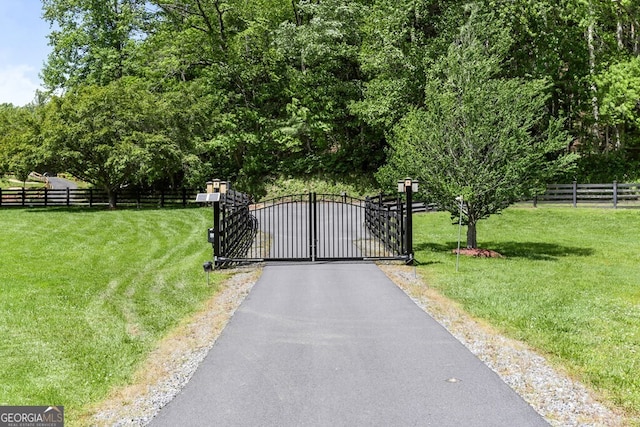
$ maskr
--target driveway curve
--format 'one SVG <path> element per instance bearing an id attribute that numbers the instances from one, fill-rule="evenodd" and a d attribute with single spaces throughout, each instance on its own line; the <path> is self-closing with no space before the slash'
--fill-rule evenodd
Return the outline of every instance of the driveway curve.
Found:
<path id="1" fill-rule="evenodd" d="M 51 189 L 64 189 L 68 188 L 73 189 L 77 189 L 78 185 L 74 182 L 63 178 L 57 177 L 47 177 L 47 182 L 48 182 Z"/>
<path id="2" fill-rule="evenodd" d="M 493 372 L 434 320 L 416 305 L 373 264 L 316 263 L 312 264 L 274 264 L 266 266 L 261 278 L 236 313 L 188 384 L 174 400 L 164 407 L 150 425 L 155 426 L 379 426 L 540 426 L 549 425 Z"/>

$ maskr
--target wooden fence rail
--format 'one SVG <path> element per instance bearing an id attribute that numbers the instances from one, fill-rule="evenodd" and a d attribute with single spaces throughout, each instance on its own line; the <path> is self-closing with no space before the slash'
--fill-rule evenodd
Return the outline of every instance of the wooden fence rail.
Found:
<path id="1" fill-rule="evenodd" d="M 631 207 L 640 208 L 640 183 L 619 183 L 615 182 L 607 184 L 579 184 L 576 182 L 569 184 L 548 184 L 545 193 L 536 197 L 533 202 L 535 206 L 542 203 L 549 204 L 571 204 L 574 208 L 580 204 L 593 206 L 602 205 L 611 206 L 615 208 L 622 207 Z"/>
<path id="2" fill-rule="evenodd" d="M 56 189 L 40 188 L 30 189 L 26 188 L 16 189 L 0 189 L 0 208 L 23 207 L 104 207 L 110 205 L 106 191 L 93 189 Z M 116 193 L 117 206 L 122 207 L 152 208 L 175 207 L 184 207 L 193 204 L 198 190 L 185 190 L 145 191 L 127 190 Z"/>
<path id="3" fill-rule="evenodd" d="M 579 205 L 596 206 L 608 206 L 616 208 L 640 208 L 640 183 L 579 184 L 575 182 L 568 184 L 549 184 L 545 193 L 538 196 L 533 200 L 533 205 L 548 204 L 571 205 L 575 207 Z M 21 207 L 108 207 L 108 197 L 105 191 L 93 189 L 64 189 L 60 190 L 43 188 L 34 188 L 4 189 L 0 188 L 0 208 Z M 147 191 L 125 190 L 117 193 L 117 205 L 121 207 L 153 208 L 172 207 L 184 207 L 195 204 L 196 190 L 186 190 Z M 437 210 L 435 205 L 416 201 L 413 206 L 414 212 L 428 212 Z M 394 209 L 396 202 L 395 198 L 383 199 L 382 204 L 390 204 L 390 209 Z"/>

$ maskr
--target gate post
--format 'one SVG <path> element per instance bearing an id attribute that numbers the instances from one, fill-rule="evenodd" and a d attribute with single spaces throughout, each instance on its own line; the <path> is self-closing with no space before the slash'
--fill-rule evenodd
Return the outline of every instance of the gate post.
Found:
<path id="1" fill-rule="evenodd" d="M 399 215 L 398 220 L 398 224 L 400 229 L 399 248 L 399 253 L 401 254 L 405 253 L 405 245 L 406 243 L 404 238 L 405 234 L 405 226 L 403 218 L 404 218 L 404 207 L 401 199 L 398 195 L 397 202 L 397 210 Z"/>
<path id="2" fill-rule="evenodd" d="M 316 192 L 310 192 L 309 195 L 309 245 L 311 261 L 315 262 L 316 258 L 317 244 L 317 224 L 316 217 L 317 219 L 316 200 Z"/>
<path id="3" fill-rule="evenodd" d="M 407 264 L 414 264 L 413 238 L 413 228 L 412 224 L 413 204 L 413 192 L 418 190 L 418 181 L 410 178 L 406 178 L 398 182 L 398 191 L 406 193 L 407 208 L 406 227 L 406 246 Z"/>
<path id="4" fill-rule="evenodd" d="M 213 202 L 213 229 L 214 233 L 213 240 L 213 251 L 214 265 L 217 265 L 218 261 L 218 257 L 221 257 L 220 250 L 220 241 L 221 223 L 220 218 L 220 199 Z"/>

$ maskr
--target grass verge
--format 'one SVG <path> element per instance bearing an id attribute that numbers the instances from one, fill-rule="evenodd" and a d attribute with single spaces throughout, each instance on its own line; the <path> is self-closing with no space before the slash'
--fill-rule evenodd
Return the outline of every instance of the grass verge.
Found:
<path id="1" fill-rule="evenodd" d="M 260 200 L 266 200 L 296 194 L 305 194 L 311 192 L 315 192 L 319 194 L 340 194 L 344 192 L 351 197 L 364 199 L 367 196 L 375 195 L 378 190 L 373 184 L 364 179 L 354 179 L 350 181 L 343 179 L 340 181 L 333 181 L 329 179 L 317 178 L 310 178 L 304 179 L 279 177 L 265 186 L 265 194 Z"/>
<path id="2" fill-rule="evenodd" d="M 26 182 L 21 181 L 12 176 L 0 176 L 0 189 L 17 188 L 23 188 L 21 187 L 30 188 L 40 188 L 45 186 L 45 184 L 41 182 L 37 182 L 29 180 Z"/>
<path id="3" fill-rule="evenodd" d="M 186 316 L 201 308 L 203 303 L 213 295 L 225 275 L 213 274 L 209 286 L 202 270 L 202 262 L 212 257 L 203 233 L 210 222 L 210 209 L 121 211 L 43 210 L 0 210 L 0 283 L 3 289 L 0 304 L 0 328 L 4 333 L 0 345 L 0 405 L 65 405 L 66 419 L 72 423 L 82 408 L 103 399 L 111 387 L 128 383 L 135 370 L 162 337 Z"/>
<path id="4" fill-rule="evenodd" d="M 637 235 L 640 225 L 640 216 L 637 211 L 597 209 L 546 208 L 511 208 L 478 224 L 479 246 L 500 252 L 506 258 L 498 259 L 461 258 L 459 272 L 455 272 L 456 256 L 450 252 L 456 247 L 457 227 L 451 224 L 449 213 L 419 215 L 414 219 L 416 258 L 423 263 L 419 268 L 431 285 L 448 297 L 459 302 L 472 315 L 487 320 L 510 336 L 523 341 L 544 352 L 555 363 L 560 364 L 614 405 L 624 410 L 631 420 L 640 421 L 640 282 L 640 246 Z"/>

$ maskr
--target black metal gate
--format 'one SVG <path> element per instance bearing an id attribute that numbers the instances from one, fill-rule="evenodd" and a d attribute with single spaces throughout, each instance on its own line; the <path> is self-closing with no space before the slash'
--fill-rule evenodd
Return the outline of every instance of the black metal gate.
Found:
<path id="1" fill-rule="evenodd" d="M 248 197 L 231 190 L 214 203 L 214 224 L 211 241 L 214 247 L 214 259 L 217 266 L 246 262 L 297 260 L 306 261 L 389 259 L 411 261 L 412 255 L 410 233 L 406 205 L 398 198 L 390 199 L 380 196 L 363 200 L 347 196 L 346 194 L 336 195 L 311 193 L 286 196 L 258 203 L 251 203 Z"/>

